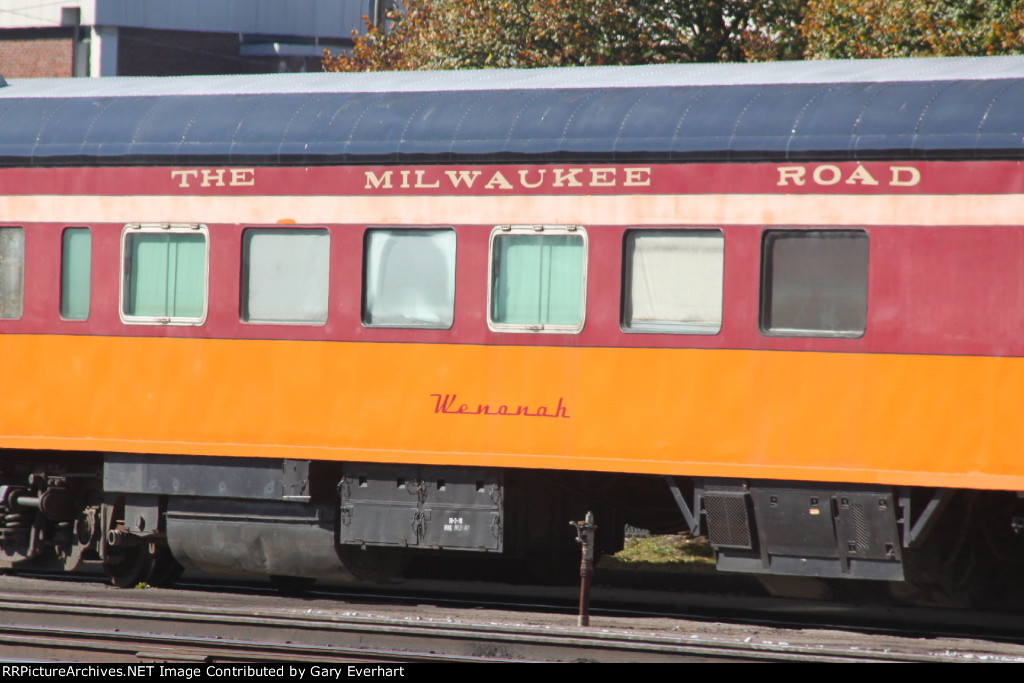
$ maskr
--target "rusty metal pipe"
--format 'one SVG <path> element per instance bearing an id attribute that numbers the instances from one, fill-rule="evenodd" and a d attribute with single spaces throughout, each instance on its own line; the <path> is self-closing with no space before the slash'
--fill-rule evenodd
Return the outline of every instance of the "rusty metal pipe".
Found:
<path id="1" fill-rule="evenodd" d="M 569 523 L 577 529 L 577 541 L 581 546 L 581 557 L 580 574 L 581 580 L 578 623 L 579 626 L 589 626 L 589 600 L 592 577 L 594 570 L 594 537 L 597 527 L 594 523 L 594 517 L 592 512 L 588 511 L 584 521 Z"/>

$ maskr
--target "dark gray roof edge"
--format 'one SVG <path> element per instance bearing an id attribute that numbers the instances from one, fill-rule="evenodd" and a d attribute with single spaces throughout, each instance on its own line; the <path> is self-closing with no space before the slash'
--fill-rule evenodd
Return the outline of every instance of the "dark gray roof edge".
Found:
<path id="1" fill-rule="evenodd" d="M 473 153 L 397 154 L 374 155 L 370 154 L 236 154 L 228 153 L 130 154 L 118 156 L 83 151 L 79 154 L 31 155 L 14 154 L 0 147 L 0 168 L 31 166 L 40 167 L 73 167 L 134 166 L 175 167 L 191 165 L 230 164 L 236 166 L 368 166 L 398 164 L 423 166 L 460 164 L 472 165 L 533 164 L 541 161 L 551 164 L 608 164 L 723 163 L 827 163 L 880 161 L 896 159 L 909 162 L 914 161 L 1020 160 L 1024 155 L 1020 146 L 1007 145 L 978 152 L 959 148 L 917 149 L 909 146 L 891 149 L 835 149 L 788 151 L 780 149 L 746 150 L 715 149 L 678 152 L 555 152 L 542 155 L 514 152 Z"/>
<path id="2" fill-rule="evenodd" d="M 595 161 L 720 161 L 1024 158 L 1024 57 L 1005 58 L 796 63 L 772 65 L 682 65 L 446 73 L 454 82 L 441 84 L 438 74 L 306 74 L 248 77 L 34 81 L 28 93 L 15 85 L 0 89 L 0 165 L 11 166 L 259 163 L 263 164 L 452 163 Z M 818 75 L 830 69 L 834 80 L 823 82 L 779 81 L 763 78 L 768 73 L 810 74 L 808 63 Z M 704 73 L 702 69 L 737 75 L 735 80 L 680 77 Z M 267 81 L 277 85 L 264 93 L 249 86 Z M 322 93 L 308 89 L 309 83 L 334 84 Z M 380 86 L 374 92 L 352 86 L 356 82 Z M 235 84 L 235 90 L 210 89 L 214 83 Z M 533 88 L 520 78 L 540 74 Z"/>
<path id="3" fill-rule="evenodd" d="M 132 77 L 65 79 L 11 79 L 8 88 L 0 88 L 0 97 L 90 97 L 336 93 L 425 92 L 486 90 L 662 87 L 800 84 L 911 82 L 1024 78 L 1024 56 L 914 58 L 879 60 L 793 61 L 748 64 L 738 63 L 667 64 L 659 65 L 441 71 L 354 73 L 321 73 L 166 77 Z"/>

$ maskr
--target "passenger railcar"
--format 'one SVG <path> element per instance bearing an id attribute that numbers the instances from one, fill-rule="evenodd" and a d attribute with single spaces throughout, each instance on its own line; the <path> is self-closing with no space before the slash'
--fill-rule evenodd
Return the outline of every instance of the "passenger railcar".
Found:
<path id="1" fill-rule="evenodd" d="M 526 559 L 540 574 L 572 563 L 568 521 L 596 511 L 603 550 L 619 546 L 623 523 L 707 532 L 722 570 L 838 578 L 959 580 L 958 566 L 1006 570 L 1019 555 L 1017 491 L 1024 490 L 1024 168 L 1024 59 L 995 58 L 597 68 L 524 71 L 22 81 L 0 86 L 0 563 L 8 567 L 74 567 L 100 560 L 118 584 L 168 581 L 182 566 L 285 577 L 382 576 L 416 553 L 502 553 Z"/>

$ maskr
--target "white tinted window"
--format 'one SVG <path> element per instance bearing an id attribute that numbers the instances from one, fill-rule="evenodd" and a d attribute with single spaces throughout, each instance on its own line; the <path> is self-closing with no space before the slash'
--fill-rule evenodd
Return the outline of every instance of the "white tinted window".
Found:
<path id="1" fill-rule="evenodd" d="M 452 327 L 454 318 L 456 234 L 450 229 L 372 229 L 366 232 L 363 323 L 369 326 L 434 328 L 445 329 Z"/>
<path id="2" fill-rule="evenodd" d="M 719 231 L 684 231 L 653 230 L 627 232 L 625 248 L 625 284 L 623 308 L 623 327 L 629 331 L 701 334 L 715 334 L 721 330 L 722 313 L 724 262 L 724 238 Z"/>
<path id="3" fill-rule="evenodd" d="M 328 231 L 323 229 L 275 229 L 254 228 L 243 231 L 242 258 L 242 319 L 247 322 L 318 324 L 326 322 L 328 309 L 330 247 Z"/>
<path id="4" fill-rule="evenodd" d="M 23 311 L 24 282 L 25 238 L 23 227 L 1 227 L 0 232 L 0 318 L 14 319 L 22 317 Z"/>

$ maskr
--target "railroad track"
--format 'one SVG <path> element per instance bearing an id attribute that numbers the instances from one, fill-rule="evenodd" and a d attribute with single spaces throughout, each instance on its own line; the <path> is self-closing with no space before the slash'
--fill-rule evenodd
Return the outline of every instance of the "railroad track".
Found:
<path id="1" fill-rule="evenodd" d="M 470 623 L 411 623 L 398 619 L 325 616 L 219 610 L 173 609 L 138 601 L 98 606 L 86 602 L 0 595 L 0 610 L 4 624 L 0 632 L 0 654 L 8 656 L 84 661 L 133 659 L 142 662 L 187 662 L 226 663 L 290 661 L 296 662 L 561 661 L 617 661 L 662 662 L 722 660 L 745 661 L 765 660 L 834 662 L 938 661 L 963 659 L 958 654 L 920 654 L 790 645 L 786 643 L 725 642 L 685 635 L 669 636 L 567 628 L 558 630 Z M 52 626 L 51 622 L 76 623 L 72 626 Z"/>
<path id="2" fill-rule="evenodd" d="M 0 579 L 0 657 L 36 660 L 207 663 L 256 663 L 279 662 L 354 663 L 464 661 L 609 661 L 620 662 L 741 661 L 895 662 L 926 661 L 1024 661 L 1024 646 L 994 643 L 968 647 L 938 640 L 893 639 L 872 645 L 860 637 L 823 633 L 818 637 L 795 636 L 799 631 L 718 626 L 669 619 L 601 618 L 590 628 L 575 627 L 572 616 L 526 615 L 422 606 L 386 607 L 315 599 L 290 600 L 244 596 L 247 605 L 238 606 L 239 596 L 181 591 L 118 591 L 94 584 L 65 584 L 51 595 L 39 589 L 40 580 Z"/>

